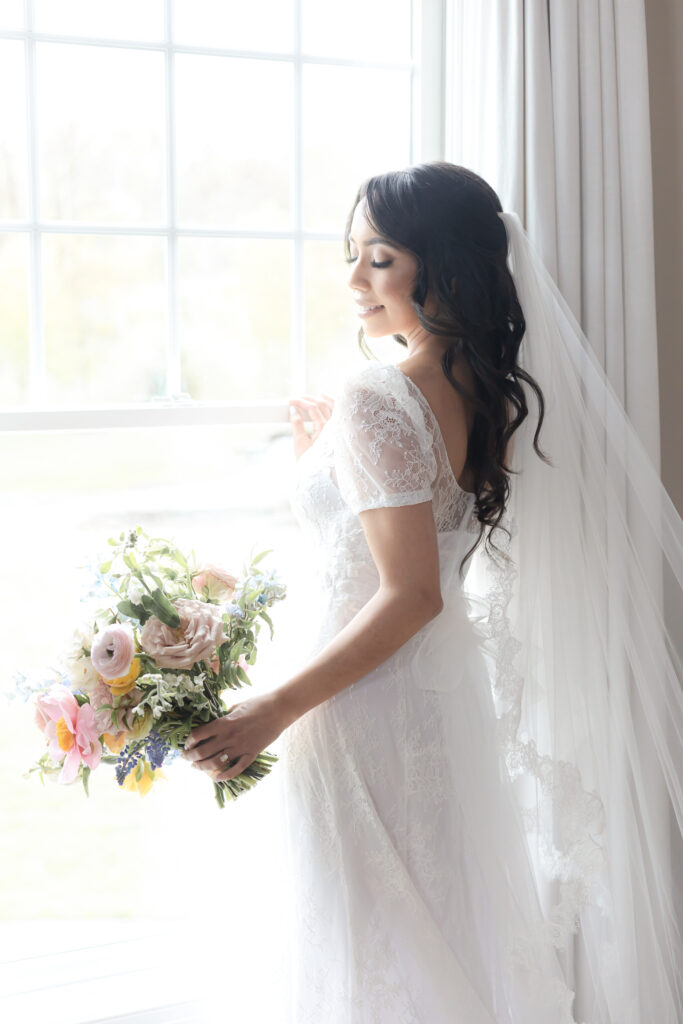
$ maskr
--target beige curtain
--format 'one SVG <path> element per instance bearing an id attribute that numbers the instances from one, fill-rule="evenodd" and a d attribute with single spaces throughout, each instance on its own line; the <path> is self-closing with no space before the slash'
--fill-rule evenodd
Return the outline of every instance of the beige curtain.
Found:
<path id="1" fill-rule="evenodd" d="M 504 209 L 517 212 L 593 346 L 655 465 L 659 467 L 659 399 L 655 305 L 652 188 L 644 0 L 448 0 L 446 159 L 471 167 L 489 181 L 499 193 Z"/>
<path id="2" fill-rule="evenodd" d="M 655 303 L 652 183 L 645 13 L 643 0 L 446 0 L 446 158 L 480 173 L 497 190 L 505 210 L 516 212 L 583 329 L 657 470 L 660 466 L 659 392 Z M 567 954 L 567 979 L 576 992 L 574 1012 L 578 1021 L 594 1006 L 590 966 L 579 937 Z M 660 789 L 652 783 L 647 797 L 660 848 L 666 849 L 671 826 Z M 630 527 L 638 538 L 643 561 L 651 571 L 652 592 L 661 593 L 661 577 L 655 556 L 648 558 L 648 531 L 628 510 Z M 611 745 L 615 786 L 629 786 L 620 736 L 605 738 Z M 644 764 L 657 760 L 642 737 Z M 605 593 L 605 623 L 609 622 L 610 595 Z M 637 913 L 649 914 L 649 908 L 636 902 Z M 619 833 L 612 836 L 613 849 L 618 849 Z"/>

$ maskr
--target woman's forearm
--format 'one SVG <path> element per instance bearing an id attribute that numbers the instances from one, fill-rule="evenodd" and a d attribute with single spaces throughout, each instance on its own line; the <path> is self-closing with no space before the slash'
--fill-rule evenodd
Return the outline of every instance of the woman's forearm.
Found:
<path id="1" fill-rule="evenodd" d="M 439 614 L 441 606 L 415 595 L 390 591 L 381 587 L 354 617 L 305 667 L 285 683 L 271 692 L 283 709 L 290 724 L 315 706 L 347 687 L 370 672 L 394 653 L 424 625 Z"/>

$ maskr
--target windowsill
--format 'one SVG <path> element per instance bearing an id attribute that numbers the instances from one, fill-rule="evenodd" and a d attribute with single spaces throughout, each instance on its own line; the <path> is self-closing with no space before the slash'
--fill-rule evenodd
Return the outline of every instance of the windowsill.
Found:
<path id="1" fill-rule="evenodd" d="M 183 948 L 183 970 L 178 970 L 178 936 L 185 926 L 183 922 L 156 922 L 91 920 L 79 921 L 55 921 L 0 922 L 0 1017 L 5 1021 L 46 1022 L 53 1024 L 82 1024 L 105 1020 L 155 1020 L 145 1012 L 164 1008 L 163 1022 L 178 1021 L 206 1024 L 208 1019 L 196 999 L 200 966 L 197 962 L 189 962 Z"/>
<path id="2" fill-rule="evenodd" d="M 159 402 L 79 409 L 17 409 L 0 412 L 0 432 L 59 430 L 79 430 L 179 426 L 201 426 L 243 423 L 284 423 L 289 421 L 287 405 L 285 401 L 210 403 L 189 400 L 185 402 Z"/>
<path id="3" fill-rule="evenodd" d="M 228 1016 L 238 1019 L 246 1018 L 255 1005 L 275 1023 L 282 1017 L 283 988 L 278 986 L 272 951 L 266 959 L 272 1003 L 261 1005 L 268 998 L 258 977 L 263 967 L 258 956 L 246 960 L 246 951 L 229 939 L 229 927 L 220 943 L 215 935 L 207 940 L 206 931 L 195 921 L 92 920 L 0 922 L 0 1019 L 35 1024 L 216 1024 Z"/>

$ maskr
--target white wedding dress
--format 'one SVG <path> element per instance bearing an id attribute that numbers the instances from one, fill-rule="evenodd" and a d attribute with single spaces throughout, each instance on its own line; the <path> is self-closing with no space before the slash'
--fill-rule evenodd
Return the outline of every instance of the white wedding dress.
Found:
<path id="1" fill-rule="evenodd" d="M 432 501 L 439 546 L 443 611 L 372 672 L 300 717 L 283 735 L 281 762 L 293 897 L 293 986 L 288 1021 L 300 1024 L 570 1024 L 572 999 L 559 959 L 544 928 L 531 851 L 496 741 L 496 720 L 485 651 L 458 569 L 478 533 L 473 495 L 460 488 L 452 473 L 439 427 L 425 397 L 412 380 L 393 364 L 370 363 L 346 379 L 320 437 L 297 462 L 291 493 L 292 506 L 313 553 L 315 585 L 308 604 L 319 616 L 309 658 L 348 623 L 378 588 L 378 576 L 358 515 L 360 510 Z"/>

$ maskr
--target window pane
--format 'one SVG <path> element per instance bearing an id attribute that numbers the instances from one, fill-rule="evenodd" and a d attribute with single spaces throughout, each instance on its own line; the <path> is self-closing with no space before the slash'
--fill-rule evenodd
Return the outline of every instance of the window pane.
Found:
<path id="1" fill-rule="evenodd" d="M 0 106 L 0 219 L 26 219 L 28 215 L 28 181 L 24 44 L 20 41 L 0 40 L 0 95 L 2 99 Z"/>
<path id="2" fill-rule="evenodd" d="M 109 0 L 34 0 L 34 22 L 37 32 L 115 39 L 162 40 L 164 35 L 163 0 L 118 0 L 114 3 Z"/>
<path id="3" fill-rule="evenodd" d="M 276 240 L 220 239 L 183 239 L 179 243 L 179 292 L 183 379 L 183 388 L 196 399 L 219 400 L 285 397 L 289 384 L 290 352 L 290 277 L 291 243 Z"/>
<path id="4" fill-rule="evenodd" d="M 344 0 L 343 4 L 328 4 L 315 0 L 302 0 L 302 29 L 304 54 L 352 58 L 357 60 L 399 62 L 410 60 L 411 18 L 411 0 Z"/>
<path id="5" fill-rule="evenodd" d="M 241 227 L 280 229 L 289 225 L 293 134 L 292 67 L 286 63 L 184 55 L 178 55 L 176 63 L 178 201 L 180 221 Z"/>
<path id="6" fill-rule="evenodd" d="M 161 222 L 165 212 L 165 161 L 164 146 L 165 114 L 163 54 L 114 48 L 54 44 L 37 44 L 38 87 L 37 91 L 41 210 L 45 219 L 105 222 Z"/>
<path id="7" fill-rule="evenodd" d="M 165 359 L 166 309 L 165 274 L 165 243 L 159 239 L 141 237 L 45 235 L 43 241 L 44 311 L 49 400 L 61 405 L 76 406 L 141 400 L 164 392 L 166 372 Z"/>
<path id="8" fill-rule="evenodd" d="M 410 163 L 410 78 L 408 72 L 318 66 L 304 66 L 304 100 L 303 104 L 304 150 L 304 224 L 311 230 L 343 230 L 349 210 L 361 181 L 369 175 L 404 167 Z"/>
<path id="9" fill-rule="evenodd" d="M 173 0 L 173 42 L 185 45 L 200 45 L 231 49 L 245 49 L 266 52 L 287 52 L 293 49 L 293 0 L 251 0 L 247 3 L 242 0 Z"/>
<path id="10" fill-rule="evenodd" d="M 0 28 L 7 30 L 23 30 L 24 26 L 24 0 L 0 0 Z"/>
<path id="11" fill-rule="evenodd" d="M 335 383 L 364 359 L 358 348 L 357 333 L 360 321 L 356 325 L 352 309 L 351 294 L 346 282 L 348 267 L 344 260 L 341 240 L 336 242 L 305 242 L 306 341 L 308 365 L 308 385 L 312 393 L 332 392 Z"/>
<path id="12" fill-rule="evenodd" d="M 295 585 L 302 553 L 299 531 L 289 511 L 286 492 L 293 459 L 290 427 L 244 425 L 216 428 L 133 430 L 0 435 L 0 498 L 6 542 L 3 554 L 3 577 L 12 582 L 0 594 L 3 643 L 0 647 L 0 694 L 6 692 L 16 671 L 38 672 L 60 661 L 84 612 L 79 601 L 92 579 L 77 566 L 97 564 L 109 537 L 138 522 L 150 535 L 174 538 L 182 549 L 241 574 L 250 553 L 273 549 L 260 566 L 277 570 L 288 587 L 287 598 L 272 608 L 275 633 L 272 643 L 265 623 L 258 639 L 258 660 L 249 673 L 256 693 L 279 685 L 296 667 L 306 640 L 301 624 L 310 621 L 310 609 L 297 602 Z M 259 980 L 265 962 L 275 968 L 287 940 L 278 930 L 284 856 L 274 822 L 281 798 L 276 777 L 265 780 L 222 812 L 215 805 L 211 780 L 181 761 L 163 768 L 167 775 L 144 799 L 119 789 L 107 765 L 91 775 L 89 800 L 80 785 L 64 786 L 21 776 L 43 751 L 43 741 L 26 703 L 3 701 L 0 722 L 0 805 L 3 811 L 2 862 L 12 867 L 12 884 L 0 887 L 0 917 L 21 934 L 34 918 L 38 947 L 46 947 L 44 919 L 60 922 L 71 940 L 66 949 L 116 942 L 127 920 L 146 928 L 148 921 L 205 914 L 206 900 L 174 896 L 205 864 L 204 850 L 216 850 L 211 916 L 240 922 L 240 943 L 220 960 L 230 973 L 230 1008 L 239 1020 L 279 1020 L 278 1006 L 271 1006 Z M 164 996 L 159 975 L 157 949 L 153 947 L 101 981 L 75 986 L 76 968 L 41 973 L 42 961 L 34 961 L 32 978 L 54 986 L 54 1006 L 35 1018 L 22 1006 L 7 1021 L 43 1020 L 63 1024 L 117 1014 L 147 1006 L 139 979 L 143 977 L 160 1005 L 176 996 L 173 986 Z M 179 975 L 190 973 L 197 991 L 211 985 L 210 953 L 226 935 L 214 936 L 195 920 L 174 934 Z M 268 926 L 252 909 L 265 903 L 275 909 Z M 41 611 L 39 628 L 32 613 L 38 592 Z M 225 851 L 241 851 L 235 863 Z M 105 949 L 118 964 L 115 948 Z M 278 754 L 279 739 L 268 747 Z M 247 686 L 238 699 L 252 695 Z"/>
<path id="13" fill-rule="evenodd" d="M 1 234 L 0 239 L 0 280 L 2 284 L 0 291 L 0 403 L 8 405 L 24 403 L 28 396 L 29 351 L 28 296 L 28 236 L 21 234 Z"/>
<path id="14" fill-rule="evenodd" d="M 367 364 L 367 359 L 359 347 L 358 334 L 361 322 L 356 315 L 351 291 L 346 282 L 349 269 L 343 258 L 342 240 L 336 242 L 305 242 L 306 340 L 308 367 L 308 387 L 311 393 L 334 393 L 337 382 L 347 374 Z M 384 362 L 397 362 L 406 357 L 406 350 L 391 337 L 366 339 L 366 346 L 377 360 Z"/>

